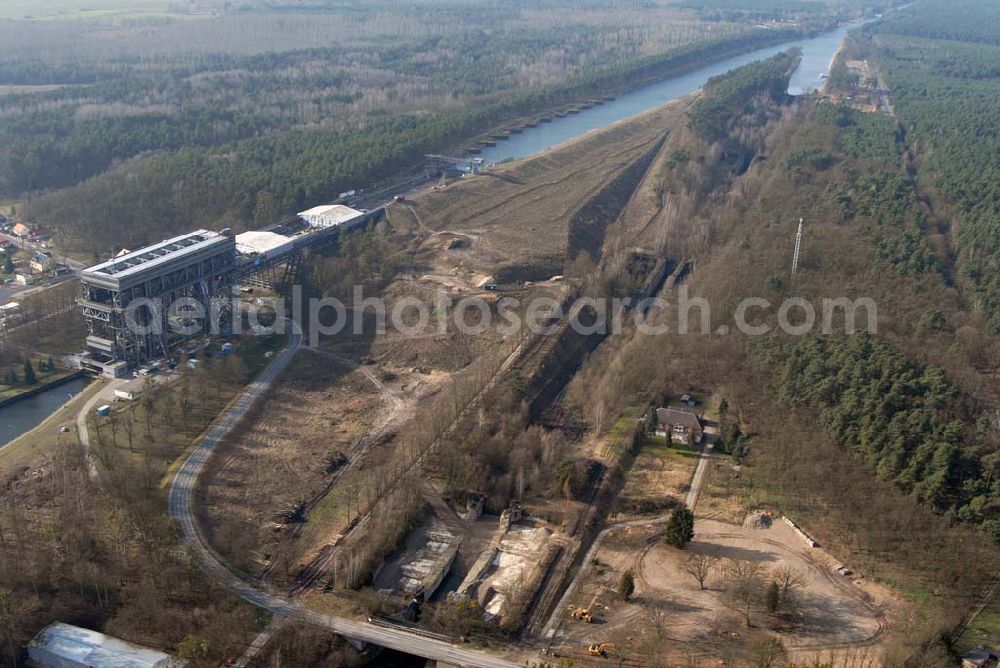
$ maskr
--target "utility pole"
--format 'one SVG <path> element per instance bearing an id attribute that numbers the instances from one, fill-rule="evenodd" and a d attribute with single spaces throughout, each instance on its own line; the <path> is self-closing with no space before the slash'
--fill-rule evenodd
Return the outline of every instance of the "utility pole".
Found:
<path id="1" fill-rule="evenodd" d="M 798 268 L 799 261 L 803 227 L 803 219 L 800 217 L 797 231 L 795 245 L 791 274 L 794 277 Z"/>

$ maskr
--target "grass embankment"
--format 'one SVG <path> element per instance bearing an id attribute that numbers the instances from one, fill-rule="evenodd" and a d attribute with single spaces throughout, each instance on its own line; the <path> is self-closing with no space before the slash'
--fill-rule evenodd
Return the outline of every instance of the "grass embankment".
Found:
<path id="1" fill-rule="evenodd" d="M 15 384 L 0 384 L 0 402 L 8 400 L 33 391 L 42 386 L 64 379 L 77 373 L 76 369 L 56 368 L 50 371 L 45 371 L 39 370 L 33 360 L 32 364 L 35 369 L 36 382 L 32 384 L 25 384 L 22 375 L 21 381 Z"/>
<path id="2" fill-rule="evenodd" d="M 955 648 L 959 654 L 963 654 L 981 643 L 994 648 L 1000 645 L 1000 595 L 995 594 L 987 605 L 972 621 L 961 636 L 955 641 Z"/>
<path id="3" fill-rule="evenodd" d="M 634 426 L 641 415 L 641 409 L 636 403 L 627 407 L 610 428 L 605 436 L 599 440 L 595 449 L 599 456 L 610 461 L 618 461 L 628 448 Z"/>

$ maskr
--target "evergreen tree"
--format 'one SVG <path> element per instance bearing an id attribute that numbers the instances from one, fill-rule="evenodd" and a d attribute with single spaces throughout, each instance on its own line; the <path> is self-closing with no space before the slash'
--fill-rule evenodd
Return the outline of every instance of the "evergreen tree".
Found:
<path id="1" fill-rule="evenodd" d="M 777 582 L 771 581 L 766 590 L 765 595 L 765 599 L 767 610 L 772 613 L 777 612 L 780 602 L 781 597 L 780 588 Z"/>
<path id="2" fill-rule="evenodd" d="M 685 507 L 675 509 L 668 522 L 664 539 L 667 544 L 682 549 L 694 538 L 694 516 L 692 511 Z"/>
<path id="3" fill-rule="evenodd" d="M 24 364 L 24 383 L 27 385 L 33 385 L 37 383 L 37 380 L 33 365 L 31 363 L 30 359 L 26 358 Z"/>
<path id="4" fill-rule="evenodd" d="M 635 588 L 634 575 L 631 569 L 624 571 L 621 577 L 618 588 L 618 592 L 623 601 L 628 601 L 634 592 Z"/>

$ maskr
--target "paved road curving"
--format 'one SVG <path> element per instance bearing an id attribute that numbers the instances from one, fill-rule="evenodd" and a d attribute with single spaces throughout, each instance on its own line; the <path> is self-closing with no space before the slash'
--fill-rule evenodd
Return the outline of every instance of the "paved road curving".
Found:
<path id="1" fill-rule="evenodd" d="M 198 479 L 215 446 L 235 427 L 257 399 L 261 397 L 273 381 L 286 367 L 302 344 L 302 332 L 297 324 L 291 323 L 288 346 L 278 354 L 258 377 L 213 425 L 179 469 L 171 485 L 168 496 L 168 514 L 180 522 L 185 541 L 193 547 L 200 559 L 203 571 L 250 603 L 275 615 L 281 615 L 327 629 L 344 636 L 454 665 L 487 668 L 515 668 L 518 664 L 465 649 L 440 640 L 424 637 L 405 631 L 313 611 L 281 595 L 246 581 L 229 569 L 209 545 L 200 532 L 194 510 L 194 495 Z"/>

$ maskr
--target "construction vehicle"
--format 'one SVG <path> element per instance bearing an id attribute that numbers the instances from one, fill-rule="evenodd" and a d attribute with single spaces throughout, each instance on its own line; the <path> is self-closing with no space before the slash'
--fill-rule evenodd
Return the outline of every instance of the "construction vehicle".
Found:
<path id="1" fill-rule="evenodd" d="M 593 656 L 604 656 L 608 650 L 613 650 L 615 647 L 615 645 L 611 643 L 601 643 L 599 644 L 591 644 L 588 648 L 588 653 Z"/>
<path id="2" fill-rule="evenodd" d="M 589 610 L 584 608 L 573 608 L 571 612 L 571 617 L 575 619 L 579 619 L 587 623 L 592 623 L 593 618 Z"/>

